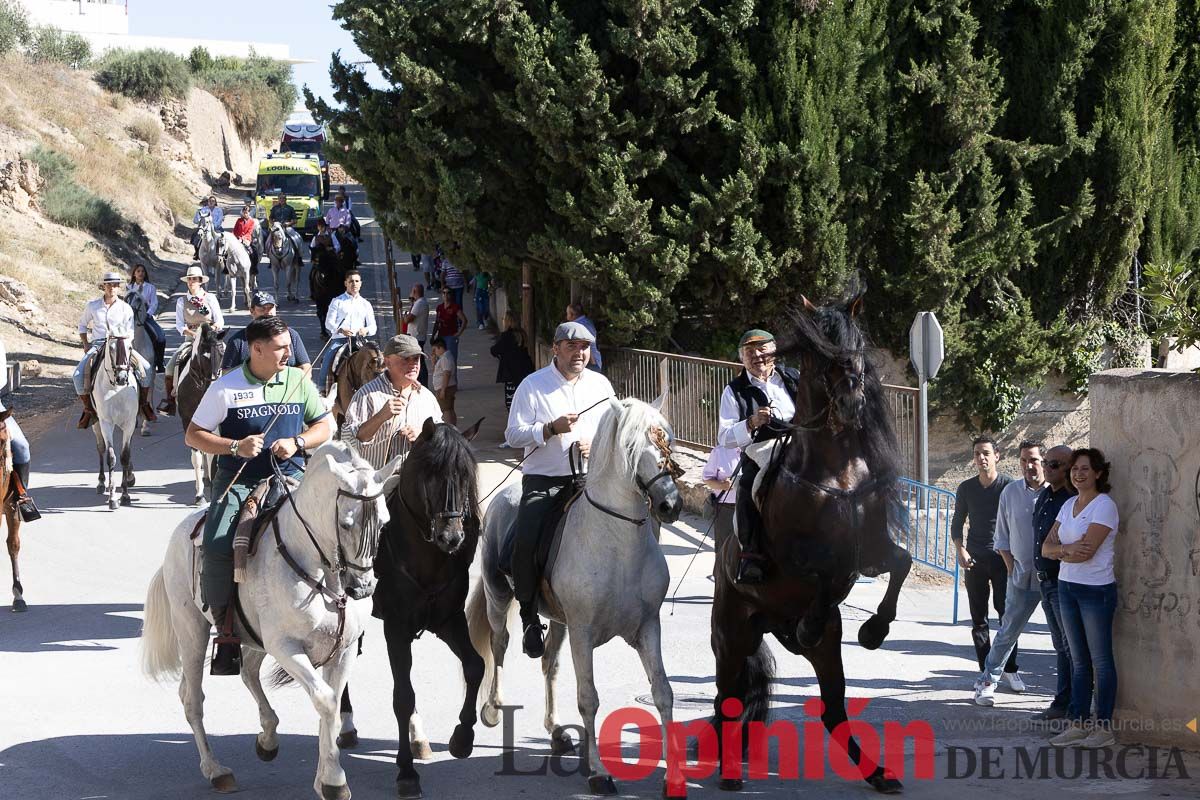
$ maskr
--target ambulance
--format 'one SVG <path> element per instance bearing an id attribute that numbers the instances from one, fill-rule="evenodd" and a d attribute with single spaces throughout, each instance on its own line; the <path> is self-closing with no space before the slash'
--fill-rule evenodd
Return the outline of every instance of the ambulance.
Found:
<path id="1" fill-rule="evenodd" d="M 289 152 L 269 154 L 258 163 L 255 197 L 257 216 L 260 220 L 267 220 L 276 197 L 283 193 L 287 195 L 288 204 L 296 210 L 296 228 L 306 239 L 315 234 L 318 219 L 323 216 L 322 199 L 323 180 L 320 162 L 316 155 Z"/>
<path id="2" fill-rule="evenodd" d="M 327 139 L 324 126 L 313 123 L 310 118 L 307 122 L 299 119 L 289 119 L 283 128 L 279 150 L 282 153 L 290 152 L 312 154 L 317 156 L 321 164 L 323 187 L 322 199 L 328 200 L 330 195 L 329 166 L 323 149 Z"/>

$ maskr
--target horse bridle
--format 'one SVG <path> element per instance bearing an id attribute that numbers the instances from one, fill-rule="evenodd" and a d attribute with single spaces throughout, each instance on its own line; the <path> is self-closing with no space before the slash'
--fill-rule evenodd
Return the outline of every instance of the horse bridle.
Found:
<path id="1" fill-rule="evenodd" d="M 840 432 L 845 425 L 835 419 L 835 392 L 843 383 L 853 379 L 859 381 L 865 380 L 862 372 L 853 375 L 843 374 L 836 383 L 830 384 L 829 371 L 839 359 L 829 358 L 820 376 L 826 399 L 825 405 L 812 416 L 802 422 L 790 422 L 785 425 L 775 426 L 771 422 L 767 423 L 773 430 L 785 433 L 794 430 L 813 432 L 828 428 L 836 434 Z M 812 371 L 808 368 L 810 354 L 806 352 L 803 357 L 805 372 Z"/>
<path id="2" fill-rule="evenodd" d="M 426 508 L 426 515 L 430 521 L 426 530 L 422 530 L 422 539 L 428 543 L 435 543 L 437 530 L 451 520 L 460 519 L 465 522 L 470 516 L 466 506 L 461 503 L 458 494 L 457 487 L 453 481 L 447 481 L 446 495 L 442 511 L 430 514 Z M 420 516 L 411 508 L 404 496 L 403 486 L 397 488 L 397 495 L 403 508 L 415 520 L 420 520 Z"/>
<path id="3" fill-rule="evenodd" d="M 658 449 L 662 457 L 658 464 L 661 470 L 649 480 L 643 480 L 640 475 L 635 475 L 635 482 L 641 491 L 648 507 L 651 501 L 650 496 L 651 488 L 657 483 L 665 478 L 673 481 L 685 472 L 671 458 L 670 440 L 664 429 L 656 426 L 649 431 L 650 440 Z M 639 527 L 647 521 L 648 517 L 635 518 L 624 515 L 594 500 L 585 487 L 583 493 L 586 500 L 594 507 L 610 516 L 629 522 Z"/>

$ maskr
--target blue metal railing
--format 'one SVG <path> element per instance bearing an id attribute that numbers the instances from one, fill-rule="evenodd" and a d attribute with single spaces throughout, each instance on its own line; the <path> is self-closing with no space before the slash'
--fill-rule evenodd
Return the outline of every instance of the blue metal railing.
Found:
<path id="1" fill-rule="evenodd" d="M 950 537 L 950 527 L 955 505 L 955 494 L 944 489 L 924 484 L 905 478 L 900 478 L 900 495 L 906 509 L 907 527 L 898 533 L 897 541 L 905 547 L 913 559 L 954 577 L 952 623 L 958 622 L 959 590 L 960 580 L 956 546 Z"/>

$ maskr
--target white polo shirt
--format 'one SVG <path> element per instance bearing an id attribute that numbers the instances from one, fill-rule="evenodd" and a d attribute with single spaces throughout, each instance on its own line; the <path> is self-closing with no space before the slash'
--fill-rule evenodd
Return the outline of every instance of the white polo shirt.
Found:
<path id="1" fill-rule="evenodd" d="M 361 295 L 352 296 L 348 293 L 342 293 L 331 302 L 325 321 L 326 327 L 333 336 L 339 338 L 345 337 L 337 332 L 342 328 L 354 330 L 366 329 L 366 336 L 374 336 L 377 331 L 376 321 L 371 304 Z"/>
<path id="2" fill-rule="evenodd" d="M 124 300 L 118 298 L 111 305 L 106 307 L 103 298 L 97 298 L 87 303 L 78 327 L 79 333 L 87 333 L 91 342 L 107 338 L 110 334 L 115 337 L 130 339 L 134 338 L 135 322 L 133 310 Z"/>
<path id="3" fill-rule="evenodd" d="M 526 458 L 522 465 L 522 474 L 558 477 L 571 475 L 568 451 L 571 444 L 578 440 L 590 440 L 594 437 L 606 406 L 600 404 L 580 416 L 573 431 L 545 439 L 544 425 L 566 414 L 582 412 L 602 400 L 616 396 L 608 379 L 596 371 L 587 369 L 573 382 L 568 382 L 552 363 L 526 377 L 519 385 L 513 397 L 504 438 L 510 446 L 524 448 Z"/>

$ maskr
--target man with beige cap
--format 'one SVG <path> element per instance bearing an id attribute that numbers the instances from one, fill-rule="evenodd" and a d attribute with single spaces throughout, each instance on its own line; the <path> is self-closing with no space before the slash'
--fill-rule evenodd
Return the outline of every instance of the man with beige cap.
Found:
<path id="1" fill-rule="evenodd" d="M 133 347 L 135 321 L 133 309 L 117 295 L 124 279 L 118 272 L 107 271 L 97 284 L 104 296 L 89 301 L 81 317 L 78 330 L 85 354 L 73 373 L 74 388 L 82 403 L 84 410 L 77 427 L 85 429 L 96 421 L 96 413 L 91 401 L 91 386 L 86 366 L 94 355 L 102 350 L 106 339 L 110 336 L 127 340 L 127 352 L 139 386 L 140 410 L 145 419 L 152 421 L 157 418 L 148 401 L 149 387 L 154 375 L 152 367 Z"/>
<path id="2" fill-rule="evenodd" d="M 340 436 L 376 468 L 380 469 L 398 455 L 407 454 L 409 445 L 417 438 L 426 420 L 432 418 L 436 424 L 444 420 L 434 393 L 418 381 L 424 355 L 416 339 L 410 335 L 400 334 L 392 337 L 385 345 L 383 351 L 385 371 L 356 391 L 347 410 Z"/>

